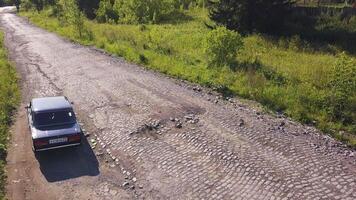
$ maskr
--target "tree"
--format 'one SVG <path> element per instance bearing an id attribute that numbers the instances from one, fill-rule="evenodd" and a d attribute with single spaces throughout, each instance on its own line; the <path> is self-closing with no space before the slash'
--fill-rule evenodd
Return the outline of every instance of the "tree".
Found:
<path id="1" fill-rule="evenodd" d="M 35 5 L 36 9 L 38 12 L 42 10 L 43 10 L 44 6 L 44 1 L 42 0 L 30 0 L 33 5 Z"/>
<path id="2" fill-rule="evenodd" d="M 99 7 L 97 11 L 96 12 L 96 17 L 97 21 L 101 23 L 108 22 L 117 22 L 118 20 L 118 14 L 114 11 L 113 6 L 110 0 L 103 0 L 101 1 L 100 2 Z"/>
<path id="3" fill-rule="evenodd" d="M 85 30 L 84 18 L 84 14 L 81 12 L 79 8 L 76 0 L 59 0 L 58 4 L 61 8 L 63 20 L 70 25 L 72 25 L 80 38 L 83 37 L 83 34 Z"/>
<path id="4" fill-rule="evenodd" d="M 81 10 L 82 10 L 89 19 L 94 19 L 96 16 L 95 12 L 99 7 L 100 0 L 78 0 L 78 5 L 80 9 Z"/>
<path id="5" fill-rule="evenodd" d="M 18 12 L 19 12 L 20 8 L 21 1 L 19 0 L 15 0 L 14 3 L 16 7 L 17 11 Z"/>
<path id="6" fill-rule="evenodd" d="M 8 6 L 16 4 L 14 5 L 16 5 L 20 3 L 20 0 L 0 0 L 0 6 Z"/>
<path id="7" fill-rule="evenodd" d="M 221 0 L 216 1 L 209 1 L 210 6 L 210 10 L 209 14 L 210 18 L 218 24 L 226 26 L 228 29 L 237 30 L 242 33 L 250 33 L 255 31 L 259 32 L 270 33 L 275 33 L 282 30 L 285 25 L 285 21 L 288 17 L 291 12 L 290 11 L 295 1 L 289 0 Z"/>

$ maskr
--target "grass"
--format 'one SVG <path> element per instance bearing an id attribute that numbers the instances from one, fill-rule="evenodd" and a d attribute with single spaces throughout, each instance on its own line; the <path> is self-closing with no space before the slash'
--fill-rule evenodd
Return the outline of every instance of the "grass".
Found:
<path id="1" fill-rule="evenodd" d="M 349 4 L 347 5 L 343 3 L 337 3 L 331 4 L 333 3 L 327 4 L 318 5 L 317 3 L 312 3 L 314 4 L 309 4 L 303 5 L 305 4 L 298 4 L 301 6 L 308 7 L 312 7 L 319 8 L 317 7 L 330 8 L 350 8 L 353 6 Z"/>
<path id="2" fill-rule="evenodd" d="M 15 69 L 9 62 L 7 56 L 6 50 L 4 46 L 3 34 L 4 33 L 0 32 L 0 199 L 4 199 L 5 191 L 6 177 L 4 168 L 6 163 L 6 158 L 7 152 L 6 154 L 7 147 L 9 127 L 11 122 L 11 116 L 17 105 L 19 100 L 19 88 L 17 82 L 18 79 L 16 73 Z"/>
<path id="3" fill-rule="evenodd" d="M 305 1 L 301 0 L 299 1 L 295 1 L 298 3 L 296 4 L 300 6 L 311 7 L 322 7 L 339 8 L 352 7 L 352 3 L 344 4 L 346 3 L 340 2 L 342 3 L 324 2 L 320 3 L 320 5 L 318 5 L 317 1 L 313 1 L 305 3 L 303 2 Z"/>
<path id="4" fill-rule="evenodd" d="M 355 124 L 342 122 L 331 118 L 328 109 L 325 105 L 325 99 L 330 92 L 327 87 L 329 77 L 335 62 L 339 58 L 334 54 L 310 49 L 305 43 L 298 38 L 285 38 L 273 39 L 260 35 L 252 35 L 244 38 L 244 48 L 238 53 L 236 69 L 226 67 L 219 69 L 207 67 L 207 63 L 202 43 L 209 30 L 204 23 L 209 21 L 206 10 L 200 9 L 193 9 L 179 14 L 186 16 L 180 20 L 168 20 L 161 24 L 155 25 L 135 25 L 99 24 L 94 21 L 85 20 L 87 34 L 83 37 L 79 37 L 73 27 L 67 25 L 51 16 L 51 10 L 46 10 L 40 13 L 34 12 L 22 12 L 21 15 L 28 18 L 34 24 L 84 45 L 93 45 L 132 62 L 144 65 L 148 68 L 176 77 L 217 89 L 227 95 L 236 95 L 259 102 L 267 108 L 271 110 L 282 112 L 291 117 L 304 123 L 314 124 L 322 130 L 356 148 Z M 336 46 L 332 48 L 336 51 L 341 51 Z M 348 134 L 340 134 L 344 131 Z"/>

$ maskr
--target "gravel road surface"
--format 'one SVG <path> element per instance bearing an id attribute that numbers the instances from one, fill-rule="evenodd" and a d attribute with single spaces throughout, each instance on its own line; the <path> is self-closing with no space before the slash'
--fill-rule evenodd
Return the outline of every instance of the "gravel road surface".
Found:
<path id="1" fill-rule="evenodd" d="M 21 78 L 23 100 L 12 129 L 12 135 L 8 158 L 8 181 L 7 190 L 9 199 L 111 199 L 302 199 L 356 199 L 356 153 L 329 137 L 321 134 L 313 128 L 301 125 L 282 116 L 273 116 L 265 113 L 252 103 L 243 103 L 238 99 L 226 99 L 207 89 L 169 78 L 101 52 L 93 48 L 74 44 L 54 34 L 33 26 L 26 20 L 10 13 L 1 13 L 0 24 L 6 34 L 6 43 L 11 58 L 16 65 Z M 75 109 L 87 135 L 87 142 L 83 147 L 46 152 L 35 156 L 31 150 L 29 131 L 23 107 L 32 97 L 64 95 L 75 103 Z"/>

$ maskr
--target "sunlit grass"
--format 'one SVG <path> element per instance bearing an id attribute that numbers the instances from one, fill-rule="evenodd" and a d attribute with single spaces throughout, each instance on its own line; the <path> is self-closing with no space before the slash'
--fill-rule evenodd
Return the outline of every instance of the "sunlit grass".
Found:
<path id="1" fill-rule="evenodd" d="M 8 137 L 9 137 L 8 132 L 12 114 L 13 110 L 16 108 L 19 98 L 19 88 L 17 82 L 17 77 L 16 72 L 12 65 L 8 61 L 6 51 L 3 40 L 3 34 L 4 33 L 0 32 L 0 199 L 4 199 L 5 189 L 5 180 L 6 176 L 5 175 L 4 168 L 6 160 L 6 153 Z"/>

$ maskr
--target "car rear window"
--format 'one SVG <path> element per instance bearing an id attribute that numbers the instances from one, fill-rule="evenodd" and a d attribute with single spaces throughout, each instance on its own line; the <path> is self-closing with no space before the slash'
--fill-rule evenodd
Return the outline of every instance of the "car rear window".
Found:
<path id="1" fill-rule="evenodd" d="M 75 116 L 73 111 L 71 110 L 64 110 L 62 111 L 55 111 L 47 112 L 35 113 L 34 116 L 34 122 L 36 126 L 47 126 L 54 125 L 75 123 Z"/>

